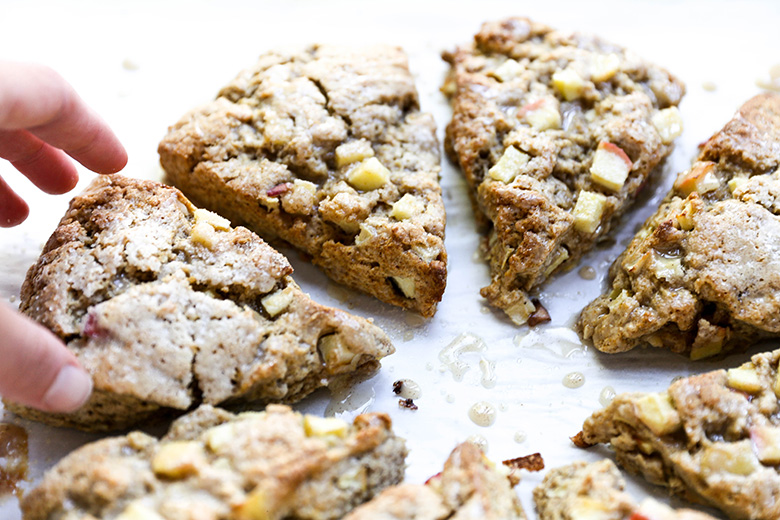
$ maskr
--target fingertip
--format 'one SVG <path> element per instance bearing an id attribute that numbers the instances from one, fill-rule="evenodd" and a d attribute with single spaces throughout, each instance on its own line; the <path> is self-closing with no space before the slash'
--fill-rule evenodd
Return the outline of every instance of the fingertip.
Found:
<path id="1" fill-rule="evenodd" d="M 41 409 L 52 412 L 61 412 L 65 413 L 75 411 L 84 405 L 90 397 L 93 386 L 92 379 L 89 374 L 80 367 L 68 364 L 61 368 L 43 397 L 41 403 Z"/>
<path id="2" fill-rule="evenodd" d="M 29 214 L 29 207 L 25 201 L 19 197 L 0 177 L 0 227 L 5 228 L 15 227 L 25 221 Z"/>

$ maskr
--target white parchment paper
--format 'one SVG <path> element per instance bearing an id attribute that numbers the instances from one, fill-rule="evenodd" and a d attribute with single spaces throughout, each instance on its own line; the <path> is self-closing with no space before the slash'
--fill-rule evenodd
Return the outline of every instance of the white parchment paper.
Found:
<path id="1" fill-rule="evenodd" d="M 155 179 L 162 177 L 155 148 L 167 129 L 186 111 L 213 98 L 220 87 L 267 49 L 284 45 L 323 42 L 349 44 L 390 43 L 403 46 L 409 54 L 423 109 L 435 115 L 441 138 L 451 110 L 438 90 L 446 70 L 439 53 L 469 40 L 483 21 L 524 14 L 558 28 L 595 33 L 669 69 L 687 83 L 688 92 L 681 106 L 686 128 L 656 183 L 649 186 L 634 210 L 618 229 L 613 242 L 588 255 L 580 265 L 593 267 L 597 278 L 586 281 L 576 269 L 551 281 L 539 294 L 554 321 L 534 329 L 513 326 L 503 315 L 486 307 L 477 290 L 489 282 L 487 266 L 475 255 L 479 242 L 464 182 L 458 171 L 443 157 L 442 183 L 447 211 L 448 287 L 434 319 L 426 320 L 336 285 L 292 251 L 285 251 L 296 269 L 294 278 L 315 300 L 373 318 L 393 339 L 398 352 L 385 360 L 379 374 L 342 396 L 320 391 L 296 407 L 303 411 L 349 417 L 365 411 L 386 411 L 409 446 L 407 481 L 421 482 L 438 471 L 455 443 L 480 435 L 494 461 L 541 451 L 548 468 L 581 459 L 594 460 L 609 454 L 604 450 L 578 450 L 569 441 L 587 416 L 599 407 L 602 393 L 664 389 L 674 377 L 742 363 L 750 353 L 733 355 L 723 360 L 693 363 L 666 352 L 642 350 L 608 357 L 582 345 L 571 327 L 580 309 L 602 290 L 608 266 L 665 194 L 675 174 L 688 166 L 700 143 L 721 127 L 741 103 L 760 91 L 755 80 L 769 78 L 770 68 L 780 62 L 780 3 L 773 0 L 743 2 L 658 0 L 594 2 L 572 1 L 409 1 L 379 2 L 298 0 L 283 2 L 245 1 L 7 1 L 0 3 L 0 59 L 41 62 L 56 68 L 113 127 L 131 155 L 125 175 Z M 42 195 L 6 163 L 0 162 L 0 175 L 31 203 L 31 216 L 21 227 L 0 231 L 0 298 L 16 306 L 23 277 L 66 209 L 69 197 Z M 30 431 L 31 486 L 63 455 L 98 436 L 32 424 L 0 410 L 3 421 L 19 422 Z M 391 384 L 398 379 L 411 379 L 422 388 L 417 411 L 400 409 Z M 439 361 L 440 352 L 458 338 L 477 347 L 460 355 L 462 378 L 458 378 Z M 481 427 L 468 417 L 471 406 L 483 401 L 496 408 L 494 425 Z M 531 491 L 544 475 L 528 475 L 517 488 L 529 517 L 534 518 Z M 630 490 L 638 497 L 664 492 L 629 477 Z M 0 502 L 0 519 L 20 517 L 14 497 Z M 585 383 L 576 389 L 564 386 L 563 379 L 574 371 L 582 374 Z M 81 190 L 93 175 L 82 168 Z"/>

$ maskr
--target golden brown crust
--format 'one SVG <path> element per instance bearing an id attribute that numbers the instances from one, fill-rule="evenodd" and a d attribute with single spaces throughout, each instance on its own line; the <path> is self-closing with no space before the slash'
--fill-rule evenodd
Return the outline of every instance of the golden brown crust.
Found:
<path id="1" fill-rule="evenodd" d="M 644 62 L 626 50 L 589 36 L 565 34 L 524 18 L 511 18 L 485 23 L 472 44 L 444 56 L 453 65 L 443 90 L 453 93 L 453 117 L 446 131 L 445 149 L 466 175 L 480 220 L 491 226 L 486 248 L 493 283 L 481 291 L 490 304 L 505 310 L 516 323 L 523 323 L 531 306 L 527 296 L 552 274 L 569 268 L 607 232 L 615 220 L 622 214 L 655 167 L 672 151 L 671 141 L 652 122 L 661 109 L 677 106 L 684 92 L 683 84 L 664 70 Z M 603 142 L 614 144 L 633 162 L 627 178 L 619 189 L 608 189 L 593 180 L 590 171 L 597 148 Z M 603 207 L 592 229 L 579 229 L 574 223 L 573 211 L 583 190 L 605 196 Z M 527 156 L 527 161 L 508 178 L 499 179 L 488 173 L 511 147 Z M 564 71 L 573 71 L 582 82 L 575 94 L 565 92 L 553 77 Z M 534 120 L 531 115 L 542 108 L 547 117 Z M 609 63 L 608 69 L 596 70 L 596 63 Z M 525 305 L 526 313 L 516 310 Z"/>
<path id="2" fill-rule="evenodd" d="M 373 47 L 357 50 L 325 46 L 313 46 L 293 52 L 269 52 L 222 90 L 217 100 L 184 116 L 158 146 L 167 178 L 195 202 L 256 231 L 267 239 L 283 239 L 308 254 L 332 279 L 373 295 L 383 301 L 432 316 L 445 288 L 446 256 L 443 243 L 445 216 L 438 176 L 441 168 L 433 118 L 419 112 L 417 95 L 404 53 L 395 47 Z M 356 169 L 373 158 L 390 171 L 388 181 L 378 187 L 362 187 L 349 180 Z M 413 211 L 403 216 L 392 209 L 404 198 Z M 349 149 L 361 151 L 350 159 L 341 151 Z"/>
<path id="3" fill-rule="evenodd" d="M 674 186 L 655 214 L 651 216 L 610 270 L 611 284 L 610 292 L 596 299 L 584 309 L 578 323 L 582 335 L 603 352 L 622 352 L 641 344 L 668 349 L 698 359 L 745 347 L 758 340 L 780 334 L 780 265 L 777 260 L 777 243 L 780 232 L 780 182 L 777 169 L 780 164 L 780 95 L 762 94 L 748 101 L 724 128 L 707 141 L 692 168 L 680 174 Z"/>

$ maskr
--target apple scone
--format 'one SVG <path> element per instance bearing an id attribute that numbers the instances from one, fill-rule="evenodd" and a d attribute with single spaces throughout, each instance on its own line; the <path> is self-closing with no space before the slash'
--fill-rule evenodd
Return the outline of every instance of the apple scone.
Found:
<path id="1" fill-rule="evenodd" d="M 780 335 L 780 183 L 780 95 L 767 93 L 754 97 L 742 106 L 732 120 L 706 142 L 691 168 L 679 174 L 672 189 L 654 215 L 649 218 L 610 269 L 611 286 L 609 292 L 596 299 L 583 310 L 578 322 L 580 333 L 603 352 L 623 352 L 642 344 L 665 349 L 700 359 L 736 348 L 742 349 L 759 340 Z"/>
<path id="2" fill-rule="evenodd" d="M 651 498 L 647 498 L 638 503 L 624 490 L 625 482 L 617 468 L 612 461 L 605 459 L 594 463 L 578 462 L 551 470 L 545 477 L 543 482 L 533 490 L 534 500 L 539 520 L 581 520 L 585 519 L 602 520 L 715 520 L 709 515 L 688 509 L 675 510 L 666 505 Z"/>
<path id="3" fill-rule="evenodd" d="M 526 516 L 508 476 L 509 470 L 502 466 L 497 466 L 487 459 L 480 448 L 469 442 L 457 446 L 446 461 L 442 472 L 429 479 L 424 485 L 403 484 L 386 489 L 373 499 L 354 510 L 343 520 L 441 520 L 448 519 L 471 520 L 525 520 Z"/>
<path id="4" fill-rule="evenodd" d="M 231 228 L 226 219 L 194 206 L 175 187 L 117 176 L 96 178 L 83 194 L 75 198 L 23 283 L 20 309 L 60 337 L 94 379 L 93 396 L 80 410 L 66 414 L 45 413 L 6 401 L 7 408 L 20 415 L 52 424 L 94 430 L 125 428 L 163 410 L 186 410 L 200 403 L 215 404 L 239 401 L 294 402 L 320 387 L 378 369 L 380 359 L 394 350 L 385 333 L 366 320 L 313 302 L 291 279 L 292 269 L 286 259 L 246 228 Z"/>
<path id="5" fill-rule="evenodd" d="M 386 487 L 398 483 L 403 477 L 406 452 L 404 441 L 392 433 L 390 419 L 384 414 L 366 414 L 357 416 L 351 425 L 339 419 L 301 415 L 282 405 L 269 405 L 264 412 L 246 412 L 235 415 L 207 405 L 175 421 L 166 437 L 159 439 L 137 431 L 124 436 L 104 439 L 86 445 L 69 454 L 44 475 L 42 482 L 25 496 L 21 504 L 24 520 L 84 519 L 97 520 L 172 520 L 195 519 L 272 520 L 336 520 Z"/>
<path id="6" fill-rule="evenodd" d="M 646 182 L 651 172 L 671 153 L 674 139 L 682 132 L 682 120 L 677 107 L 684 93 L 684 84 L 664 70 L 642 60 L 629 51 L 591 36 L 559 32 L 524 18 L 512 18 L 484 24 L 471 45 L 444 55 L 452 70 L 442 90 L 452 98 L 453 116 L 446 132 L 445 148 L 452 160 L 460 166 L 470 186 L 475 213 L 488 232 L 484 249 L 490 266 L 491 284 L 480 291 L 490 305 L 502 309 L 516 324 L 524 324 L 536 308 L 528 295 L 553 274 L 570 268 L 608 232 Z"/>
<path id="7" fill-rule="evenodd" d="M 778 379 L 779 349 L 773 352 L 755 355 L 751 361 L 737 368 L 716 371 L 677 380 L 666 391 L 658 393 L 628 393 L 617 396 L 606 408 L 596 412 L 586 420 L 578 439 L 582 445 L 608 443 L 613 448 L 618 463 L 626 469 L 689 500 L 717 508 L 733 519 L 767 520 L 780 518 L 780 474 L 777 469 L 780 462 L 780 383 Z"/>
<path id="8" fill-rule="evenodd" d="M 282 239 L 304 252 L 333 280 L 368 293 L 383 301 L 432 317 L 445 289 L 447 256 L 444 247 L 445 213 L 439 184 L 440 156 L 433 117 L 419 111 L 419 101 L 405 55 L 399 47 L 379 46 L 352 49 L 316 44 L 303 49 L 265 53 L 254 66 L 243 72 L 219 92 L 216 100 L 185 115 L 158 145 L 166 180 L 180 189 L 195 203 L 250 228 L 267 240 Z"/>

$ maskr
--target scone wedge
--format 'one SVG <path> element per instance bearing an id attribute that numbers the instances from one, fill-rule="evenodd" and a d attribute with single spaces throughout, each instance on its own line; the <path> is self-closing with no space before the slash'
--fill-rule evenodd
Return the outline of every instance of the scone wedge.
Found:
<path id="1" fill-rule="evenodd" d="M 646 498 L 639 504 L 624 490 L 625 482 L 613 462 L 606 459 L 591 463 L 578 462 L 551 470 L 545 477 L 544 481 L 534 489 L 534 500 L 539 520 L 581 520 L 585 519 L 614 520 L 715 520 L 709 515 L 688 509 L 675 510 L 651 498 Z"/>
<path id="2" fill-rule="evenodd" d="M 236 415 L 204 404 L 195 411 L 177 420 L 164 438 L 159 439 L 137 431 L 121 437 L 108 438 L 83 446 L 67 456 L 45 474 L 41 483 L 22 500 L 23 520 L 81 519 L 102 520 L 170 520 L 195 519 L 272 520 L 291 519 L 336 520 L 389 485 L 397 484 L 403 477 L 406 449 L 403 440 L 393 434 L 389 417 L 382 414 L 359 415 L 351 425 L 338 419 L 301 415 L 282 405 L 269 405 L 264 412 L 247 412 Z"/>
<path id="3" fill-rule="evenodd" d="M 49 423 L 91 430 L 126 428 L 162 410 L 185 410 L 200 403 L 215 404 L 240 401 L 293 402 L 336 380 L 376 370 L 379 359 L 394 351 L 389 339 L 380 329 L 364 319 L 313 302 L 291 279 L 292 269 L 286 259 L 246 228 L 231 228 L 227 220 L 205 210 L 195 208 L 178 190 L 155 182 L 115 176 L 96 178 L 83 194 L 76 197 L 23 284 L 20 309 L 63 339 L 92 377 L 95 389 L 88 403 L 71 414 L 49 414 L 7 402 L 7 408 L 20 415 Z"/>
<path id="4" fill-rule="evenodd" d="M 419 111 L 419 102 L 405 54 L 398 47 L 380 46 L 355 49 L 317 45 L 297 50 L 269 52 L 220 91 L 216 100 L 185 115 L 159 144 L 159 154 L 169 182 L 180 188 L 193 202 L 250 228 L 267 240 L 281 239 L 304 251 L 331 279 L 372 295 L 385 302 L 432 316 L 445 288 L 447 258 L 444 246 L 445 213 L 439 184 L 440 156 L 433 118 Z"/>
<path id="5" fill-rule="evenodd" d="M 651 216 L 610 270 L 611 284 L 609 292 L 599 297 L 584 309 L 578 323 L 582 336 L 604 352 L 623 352 L 642 344 L 669 349 L 698 360 L 737 348 L 742 349 L 759 340 L 780 335 L 780 174 L 780 95 L 767 93 L 756 96 L 742 106 L 732 120 L 706 142 L 691 168 L 679 174 L 673 187 L 655 214 Z"/>
<path id="6" fill-rule="evenodd" d="M 484 24 L 472 43 L 444 56 L 452 67 L 443 91 L 452 96 L 453 118 L 447 128 L 445 147 L 452 160 L 460 166 L 469 184 L 476 216 L 489 229 L 485 249 L 492 280 L 481 292 L 490 305 L 502 309 L 516 324 L 524 324 L 536 308 L 528 296 L 553 274 L 570 268 L 607 233 L 636 196 L 652 171 L 672 152 L 672 143 L 683 127 L 677 105 L 685 92 L 683 84 L 664 70 L 642 60 L 629 51 L 594 37 L 560 32 L 524 18 L 511 18 Z"/>
<path id="7" fill-rule="evenodd" d="M 595 413 L 585 421 L 579 440 L 586 444 L 609 443 L 614 450 L 617 462 L 626 469 L 687 499 L 717 508 L 733 519 L 767 520 L 780 518 L 780 474 L 777 469 L 780 462 L 780 385 L 778 381 L 779 350 L 754 356 L 751 361 L 737 368 L 715 371 L 678 380 L 665 391 L 658 393 L 630 393 L 618 395 L 609 406 Z"/>
<path id="8" fill-rule="evenodd" d="M 446 462 L 443 471 L 427 481 L 425 485 L 403 484 L 386 489 L 375 498 L 354 510 L 343 520 L 443 520 L 448 519 L 471 520 L 524 520 L 526 516 L 508 477 L 508 471 L 501 471 L 503 466 L 495 466 L 476 445 L 466 441 L 455 448 Z"/>

